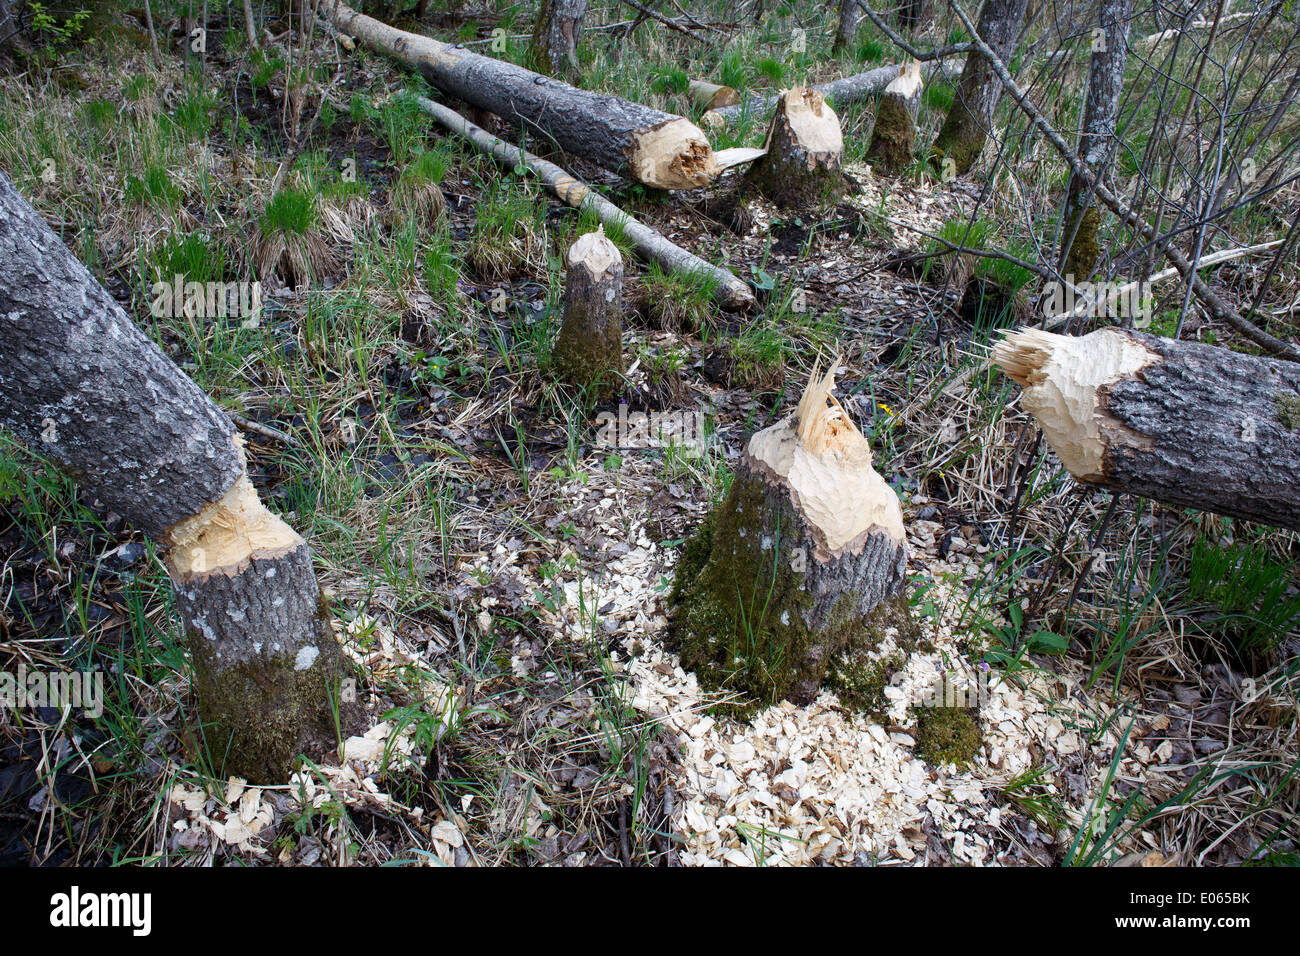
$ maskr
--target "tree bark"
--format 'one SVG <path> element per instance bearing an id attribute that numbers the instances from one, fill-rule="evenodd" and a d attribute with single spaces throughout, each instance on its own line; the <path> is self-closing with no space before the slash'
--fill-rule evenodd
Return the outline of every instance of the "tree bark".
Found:
<path id="1" fill-rule="evenodd" d="M 820 207 L 836 200 L 844 190 L 844 178 L 842 168 L 843 142 L 839 119 L 818 91 L 797 87 L 786 92 L 779 102 L 767 136 L 766 153 L 750 169 L 746 176 L 747 181 L 781 207 L 811 206 Z"/>
<path id="2" fill-rule="evenodd" d="M 913 35 L 931 16 L 931 0 L 903 0 L 898 13 L 898 22 L 905 31 Z"/>
<path id="3" fill-rule="evenodd" d="M 322 7 L 337 28 L 351 34 L 370 49 L 390 56 L 426 77 L 438 90 L 498 115 L 510 125 L 524 124 L 530 132 L 557 144 L 560 148 L 649 186 L 665 189 L 689 189 L 707 185 L 719 172 L 710 146 L 704 134 L 689 120 L 612 96 L 579 89 L 525 69 L 428 38 L 395 29 L 332 0 L 321 0 Z"/>
<path id="4" fill-rule="evenodd" d="M 570 247 L 564 297 L 564 319 L 552 356 L 553 364 L 567 382 L 587 388 L 594 397 L 602 400 L 617 393 L 621 375 L 625 369 L 622 350 L 622 315 L 623 265 L 620 251 L 605 235 L 602 225 L 597 231 L 583 235 Z"/>
<path id="5" fill-rule="evenodd" d="M 751 702 L 811 701 L 825 680 L 851 661 L 882 649 L 888 629 L 905 630 L 909 620 L 905 592 L 906 551 L 901 511 L 895 493 L 872 468 L 870 447 L 831 395 L 832 373 L 821 380 L 816 370 L 795 414 L 752 436 L 740 458 L 729 494 L 688 544 L 678 566 L 673 595 L 675 607 L 671 633 L 685 667 L 693 668 L 705 688 L 738 692 Z"/>
<path id="6" fill-rule="evenodd" d="M 1217 347 L 1163 338 L 1109 327 L 1076 339 L 1034 329 L 1010 334 L 995 346 L 991 360 L 1024 387 L 1021 405 L 1038 419 L 1048 440 L 1072 476 L 1081 481 L 1151 498 L 1160 502 L 1300 530 L 1300 366 L 1272 358 L 1252 356 Z"/>
<path id="7" fill-rule="evenodd" d="M 580 38 L 588 0 L 541 0 L 531 42 L 531 51 L 534 62 L 540 71 L 549 75 L 577 77 L 580 71 L 577 55 L 577 45 Z"/>
<path id="8" fill-rule="evenodd" d="M 250 48 L 255 49 L 259 47 L 257 31 L 255 23 L 254 13 L 252 7 L 252 0 L 242 0 L 244 23 L 247 38 Z"/>
<path id="9" fill-rule="evenodd" d="M 1002 94 L 1002 85 L 990 64 L 981 55 L 968 56 L 951 108 L 933 144 L 937 162 L 953 159 L 955 174 L 966 173 L 980 155 L 993 122 L 993 114 Z M 1004 63 L 1014 50 L 1021 32 L 1028 0 L 984 0 L 976 28 L 979 35 Z"/>
<path id="10" fill-rule="evenodd" d="M 872 133 L 865 159 L 879 175 L 896 177 L 912 164 L 916 137 L 916 125 L 923 86 L 919 62 L 914 61 L 901 70 L 897 78 L 886 87 L 877 104 Z"/>
<path id="11" fill-rule="evenodd" d="M 1133 0 L 1102 0 L 1100 7 L 1100 37 L 1094 38 L 1089 67 L 1087 93 L 1078 148 L 1079 163 L 1088 166 L 1099 181 L 1109 184 L 1117 143 L 1117 126 L 1127 55 L 1127 33 Z M 1092 197 L 1094 192 L 1078 174 L 1072 172 L 1067 187 L 1060 252 L 1061 274 L 1072 283 L 1082 283 L 1092 275 L 1099 254 L 1097 234 L 1101 215 Z"/>
<path id="12" fill-rule="evenodd" d="M 525 167 L 540 177 L 550 192 L 569 206 L 593 211 L 604 225 L 619 229 L 643 259 L 659 263 L 664 268 L 677 273 L 703 273 L 711 278 L 716 302 L 728 309 L 749 310 L 757 304 L 749 287 L 729 270 L 713 265 L 671 242 L 661 234 L 628 214 L 556 165 L 488 133 L 449 108 L 417 96 L 416 103 L 445 128 L 468 139 L 473 146 L 512 170 Z"/>
<path id="13" fill-rule="evenodd" d="M 811 88 L 841 107 L 848 103 L 859 101 L 878 94 L 897 78 L 906 63 L 898 63 L 875 68 L 866 72 L 816 85 Z M 710 110 L 701 118 L 704 125 L 712 128 L 734 124 L 747 112 L 751 116 L 761 114 L 774 107 L 780 99 L 780 94 L 750 95 L 741 104 Z M 922 63 L 921 70 L 924 77 L 930 77 L 935 70 L 946 71 L 950 68 L 955 71 L 960 68 L 960 61 L 952 62 L 933 60 Z"/>
<path id="14" fill-rule="evenodd" d="M 343 669 L 342 654 L 321 601 L 306 542 L 261 505 L 247 475 L 241 443 L 228 417 L 149 340 L 4 177 L 0 177 L 0 424 L 69 471 L 83 488 L 167 548 L 166 563 L 176 591 L 178 613 L 193 653 L 198 710 L 208 748 L 218 771 L 265 783 L 286 781 L 296 754 L 322 755 L 336 736 L 335 697 Z"/>
<path id="15" fill-rule="evenodd" d="M 855 38 L 860 16 L 858 8 L 858 0 L 840 0 L 836 32 L 832 48 L 832 54 L 843 53 L 851 47 Z"/>

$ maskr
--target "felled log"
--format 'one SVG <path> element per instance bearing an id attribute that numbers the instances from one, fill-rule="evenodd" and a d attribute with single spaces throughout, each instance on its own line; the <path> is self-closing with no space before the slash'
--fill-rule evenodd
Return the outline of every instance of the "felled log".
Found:
<path id="1" fill-rule="evenodd" d="M 816 368 L 794 414 L 752 436 L 738 462 L 730 491 L 686 547 L 677 570 L 671 633 L 684 667 L 692 668 L 706 688 L 732 691 L 759 702 L 810 701 L 840 660 L 880 647 L 889 628 L 903 627 L 909 619 L 904 595 L 906 556 L 902 515 L 896 494 L 873 469 L 870 446 L 833 396 L 833 368 L 823 378 Z"/>
<path id="2" fill-rule="evenodd" d="M 900 70 L 897 77 L 886 87 L 877 103 L 872 133 L 865 159 L 877 174 L 895 178 L 912 164 L 916 137 L 916 125 L 923 85 L 919 61 L 913 61 Z"/>
<path id="3" fill-rule="evenodd" d="M 417 105 L 446 129 L 464 137 L 477 149 L 491 156 L 508 169 L 525 168 L 539 177 L 551 193 L 570 206 L 593 211 L 604 225 L 620 228 L 642 259 L 656 262 L 666 269 L 678 273 L 702 273 L 713 278 L 714 300 L 728 309 L 747 310 L 757 304 L 749 287 L 728 270 L 715 266 L 674 244 L 656 231 L 625 213 L 611 202 L 554 164 L 488 133 L 449 108 L 422 97 L 416 97 Z"/>
<path id="4" fill-rule="evenodd" d="M 767 136 L 766 154 L 756 161 L 746 174 L 747 182 L 782 207 L 820 206 L 835 200 L 844 190 L 843 159 L 843 139 L 838 117 L 818 91 L 805 88 L 796 88 L 786 92 L 779 102 Z"/>
<path id="5" fill-rule="evenodd" d="M 565 380 L 588 389 L 593 396 L 603 399 L 615 393 L 625 367 L 622 350 L 622 314 L 623 264 L 619 249 L 605 236 L 603 225 L 594 232 L 584 234 L 569 248 L 564 300 L 564 319 L 552 355 L 552 363 Z"/>
<path id="6" fill-rule="evenodd" d="M 687 119 L 613 96 L 575 88 L 564 82 L 430 38 L 400 31 L 333 0 L 321 0 L 321 8 L 337 28 L 355 36 L 364 46 L 391 57 L 421 75 L 441 91 L 476 107 L 496 114 L 513 127 L 523 126 L 532 134 L 551 141 L 564 150 L 651 187 L 666 189 L 687 189 L 705 186 L 719 174 L 710 145 L 702 131 Z"/>
<path id="7" fill-rule="evenodd" d="M 534 63 L 543 72 L 548 74 L 576 76 L 579 71 L 577 44 L 581 34 L 583 20 L 586 14 L 587 0 L 542 0 L 536 19 L 530 47 Z"/>
<path id="8" fill-rule="evenodd" d="M 882 66 L 865 72 L 815 85 L 811 88 L 840 106 L 877 95 L 896 79 L 906 64 L 899 63 Z M 746 114 L 753 116 L 764 115 L 778 103 L 781 94 L 748 95 L 739 105 L 710 110 L 701 118 L 705 127 L 714 128 L 733 124 Z M 921 73 L 927 80 L 937 70 L 944 74 L 961 72 L 964 60 L 927 60 L 921 64 Z"/>
<path id="9" fill-rule="evenodd" d="M 737 91 L 729 86 L 721 85 L 702 80 L 690 80 L 688 88 L 688 95 L 693 103 L 704 110 L 711 110 L 734 105 L 740 101 Z"/>
<path id="10" fill-rule="evenodd" d="M 295 755 L 323 756 L 337 740 L 336 706 L 345 663 L 317 585 L 308 546 L 286 523 L 263 507 L 248 477 L 241 442 L 229 418 L 151 342 L 0 173 L 0 422 L 29 446 L 68 469 L 82 488 L 162 545 L 176 597 L 176 608 L 193 656 L 198 714 L 212 761 L 219 771 L 260 783 L 286 782 Z"/>
<path id="11" fill-rule="evenodd" d="M 993 348 L 992 361 L 1023 387 L 1021 406 L 1036 417 L 1052 447 L 1075 479 L 1180 506 L 1300 530 L 1300 365 L 1272 358 L 1247 355 L 1208 345 L 1174 340 L 1108 327 L 1077 338 L 1034 329 L 1008 334 Z"/>

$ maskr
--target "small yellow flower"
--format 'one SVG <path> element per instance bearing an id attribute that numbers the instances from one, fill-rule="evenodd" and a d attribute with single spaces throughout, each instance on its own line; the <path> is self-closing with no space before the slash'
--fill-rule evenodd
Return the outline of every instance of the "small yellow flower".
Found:
<path id="1" fill-rule="evenodd" d="M 878 407 L 886 412 L 892 416 L 896 417 L 896 413 L 886 404 L 882 403 L 878 403 Z"/>

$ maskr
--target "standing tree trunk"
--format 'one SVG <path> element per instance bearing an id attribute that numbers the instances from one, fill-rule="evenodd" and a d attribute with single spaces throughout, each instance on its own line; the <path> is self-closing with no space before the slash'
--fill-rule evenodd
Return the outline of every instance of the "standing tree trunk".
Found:
<path id="1" fill-rule="evenodd" d="M 994 112 L 1002 93 L 1003 86 L 989 63 L 977 53 L 972 53 L 967 59 L 952 105 L 933 145 L 936 162 L 942 167 L 945 159 L 952 159 L 955 174 L 962 174 L 969 170 L 981 153 L 992 125 Z M 1016 46 L 1025 17 L 1028 0 L 985 0 L 977 24 L 978 34 L 1004 63 L 1009 59 Z"/>
<path id="2" fill-rule="evenodd" d="M 1127 33 L 1133 0 L 1102 0 L 1100 7 L 1100 34 L 1094 34 L 1089 66 L 1087 93 L 1077 153 L 1081 163 L 1092 171 L 1102 183 L 1109 184 L 1117 142 L 1117 126 L 1127 55 Z M 1099 253 L 1097 235 L 1101 214 L 1093 200 L 1093 192 L 1077 174 L 1072 173 L 1068 184 L 1062 224 L 1060 271 L 1072 285 L 1087 281 L 1095 267 Z"/>
<path id="3" fill-rule="evenodd" d="M 780 99 L 767 136 L 766 152 L 747 173 L 747 181 L 778 205 L 785 207 L 818 207 L 837 200 L 844 190 L 842 134 L 838 118 L 819 91 L 803 88 L 795 88 L 786 92 Z"/>
<path id="4" fill-rule="evenodd" d="M 623 264 L 619 249 L 605 236 L 602 224 L 596 231 L 581 236 L 569 249 L 564 302 L 564 319 L 552 356 L 556 368 L 568 382 L 588 388 L 594 396 L 603 399 L 617 392 L 620 377 L 625 369 L 622 351 L 622 318 Z"/>
<path id="5" fill-rule="evenodd" d="M 837 27 L 832 49 L 832 54 L 839 54 L 848 51 L 852 46 L 860 17 L 858 6 L 858 0 L 840 0 Z"/>
<path id="6" fill-rule="evenodd" d="M 905 32 L 914 35 L 917 29 L 923 25 L 931 16 L 931 0 L 903 0 L 898 11 L 898 22 Z"/>
<path id="7" fill-rule="evenodd" d="M 255 49 L 259 47 L 258 37 L 252 5 L 252 0 L 242 0 L 244 23 L 247 38 L 250 48 Z"/>
<path id="8" fill-rule="evenodd" d="M 689 120 L 613 96 L 579 89 L 506 62 L 496 60 L 430 38 L 400 31 L 332 0 L 321 0 L 323 9 L 337 28 L 355 36 L 364 46 L 387 55 L 418 72 L 438 89 L 471 105 L 495 113 L 513 127 L 524 124 L 529 132 L 570 152 L 644 184 L 661 189 L 688 189 L 708 185 L 720 172 L 704 133 Z"/>
<path id="9" fill-rule="evenodd" d="M 1037 418 L 1054 451 L 1077 480 L 1147 497 L 1165 503 L 1300 530 L 1300 364 L 1108 327 L 1078 338 L 1032 329 L 1008 335 L 993 348 L 992 360 L 1023 387 L 1021 406 Z"/>
<path id="10" fill-rule="evenodd" d="M 297 753 L 321 756 L 337 738 L 336 699 L 345 664 L 317 586 L 306 542 L 261 504 L 248 478 L 240 440 L 229 418 L 149 340 L 54 234 L 4 175 L 0 175 L 0 422 L 39 452 L 68 469 L 83 488 L 164 546 L 179 615 L 193 655 L 199 715 L 210 754 L 220 771 L 260 783 L 285 782 Z"/>
<path id="11" fill-rule="evenodd" d="M 577 49 L 588 0 L 541 0 L 530 47 L 533 61 L 539 71 L 545 74 L 575 78 L 580 74 Z"/>
<path id="12" fill-rule="evenodd" d="M 875 652 L 883 659 L 904 645 L 910 619 L 905 594 L 906 547 L 901 511 L 896 494 L 873 469 L 870 446 L 833 397 L 833 369 L 822 379 L 816 369 L 795 413 L 752 437 L 740 459 L 728 496 L 705 521 L 682 555 L 676 574 L 672 635 L 684 666 L 694 669 L 703 687 L 745 694 L 748 702 L 811 701 L 827 678 L 859 703 L 873 709 L 862 690 L 843 680 Z"/>
<path id="13" fill-rule="evenodd" d="M 879 175 L 896 177 L 912 164 L 916 135 L 916 125 L 923 86 L 919 61 L 913 61 L 900 71 L 899 75 L 883 92 L 877 106 L 871 138 L 865 158 Z"/>

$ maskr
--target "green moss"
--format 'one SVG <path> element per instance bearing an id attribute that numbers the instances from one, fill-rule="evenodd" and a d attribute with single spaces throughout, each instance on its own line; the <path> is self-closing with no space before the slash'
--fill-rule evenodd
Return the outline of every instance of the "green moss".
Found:
<path id="1" fill-rule="evenodd" d="M 928 707 L 916 709 L 916 754 L 933 765 L 953 764 L 960 767 L 970 764 L 982 745 L 982 735 L 976 715 L 969 709 L 955 707 Z"/>
<path id="2" fill-rule="evenodd" d="M 618 393 L 621 378 L 625 368 L 622 351 L 622 324 L 616 314 L 608 315 L 593 335 L 593 324 L 588 317 L 588 306 L 580 301 L 573 301 L 568 305 L 564 323 L 555 344 L 552 356 L 552 366 L 565 381 L 587 388 L 590 395 L 601 401 Z"/>
<path id="3" fill-rule="evenodd" d="M 867 633 L 882 636 L 892 629 L 895 633 L 894 642 L 896 650 L 878 659 L 872 655 L 879 645 L 879 639 L 855 642 L 834 660 L 827 674 L 826 685 L 836 691 L 843 706 L 865 713 L 880 714 L 885 708 L 884 689 L 895 672 L 905 665 L 911 653 L 924 643 L 906 598 L 898 597 L 882 603 L 869 615 Z"/>
<path id="4" fill-rule="evenodd" d="M 980 120 L 967 109 L 960 94 L 956 99 L 933 144 L 933 163 L 942 175 L 944 158 L 950 158 L 954 161 L 956 174 L 961 175 L 968 171 L 978 158 L 983 149 L 986 137 Z"/>
<path id="5" fill-rule="evenodd" d="M 1100 219 L 1100 213 L 1095 205 L 1090 205 L 1076 217 L 1077 229 L 1073 222 L 1066 230 L 1067 237 L 1073 231 L 1074 237 L 1067 254 L 1064 274 L 1075 282 L 1083 282 L 1092 274 L 1099 254 L 1097 236 Z"/>
<path id="6" fill-rule="evenodd" d="M 1290 430 L 1300 430 L 1300 395 L 1289 394 L 1284 392 L 1279 392 L 1274 396 L 1278 411 L 1278 420 Z"/>

